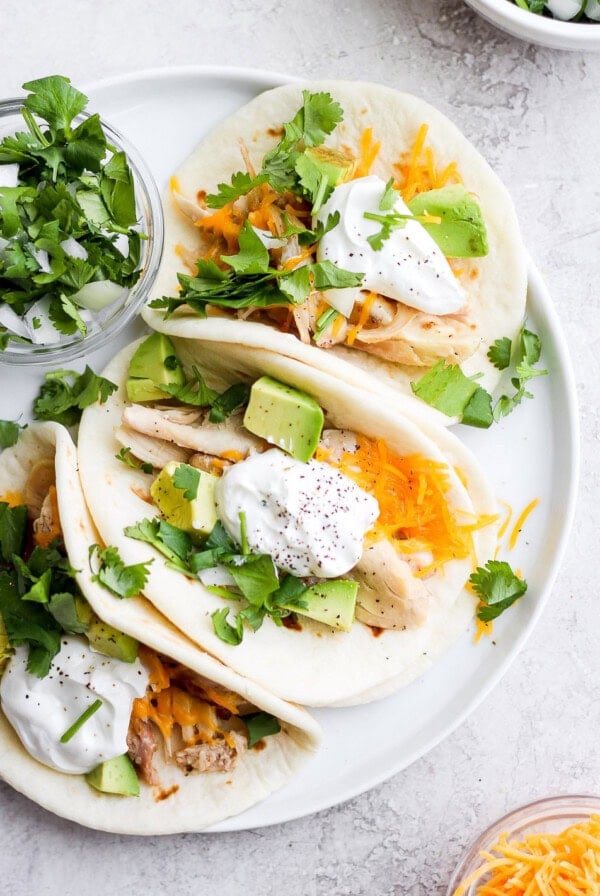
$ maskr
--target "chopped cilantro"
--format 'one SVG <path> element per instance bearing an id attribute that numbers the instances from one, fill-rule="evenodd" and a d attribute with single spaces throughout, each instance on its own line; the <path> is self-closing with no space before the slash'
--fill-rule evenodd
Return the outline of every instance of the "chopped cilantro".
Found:
<path id="1" fill-rule="evenodd" d="M 18 440 L 21 430 L 26 428 L 15 421 L 0 420 L 0 451 L 6 448 L 13 446 Z"/>
<path id="2" fill-rule="evenodd" d="M 26 129 L 4 137 L 0 143 L 0 164 L 17 164 L 19 168 L 17 187 L 0 187 L 0 240 L 4 243 L 0 267 L 0 304 L 7 304 L 20 318 L 44 296 L 49 300 L 48 317 L 61 334 L 86 333 L 86 326 L 72 297 L 89 282 L 107 280 L 126 288 L 132 287 L 139 278 L 140 234 L 133 228 L 137 226 L 133 178 L 124 154 L 116 151 L 108 142 L 97 114 L 74 121 L 87 107 L 87 97 L 71 85 L 68 78 L 56 75 L 24 83 L 23 88 L 31 92 L 24 99 L 22 113 Z M 11 341 L 31 341 L 3 327 L 0 349 L 5 349 Z M 74 239 L 86 258 L 75 257 L 66 250 L 65 242 Z M 116 233 L 125 235 L 126 248 L 122 248 L 115 238 Z M 31 327 L 39 329 L 41 322 L 36 314 Z"/>
<path id="3" fill-rule="evenodd" d="M 122 447 L 115 457 L 129 467 L 135 469 L 141 469 L 143 473 L 152 474 L 154 470 L 153 464 L 147 462 L 143 462 L 135 458 L 130 447 Z"/>
<path id="4" fill-rule="evenodd" d="M 241 642 L 243 637 L 243 619 L 239 616 L 235 617 L 235 625 L 233 626 L 228 622 L 229 608 L 226 607 L 222 609 L 214 611 L 211 616 L 215 633 L 223 642 L 237 647 Z"/>
<path id="5" fill-rule="evenodd" d="M 175 487 L 183 491 L 183 497 L 188 501 L 193 501 L 197 496 L 200 479 L 200 470 L 187 464 L 181 463 L 175 470 L 173 476 L 173 483 Z"/>
<path id="6" fill-rule="evenodd" d="M 279 722 L 275 716 L 266 712 L 263 711 L 241 716 L 241 720 L 246 724 L 248 735 L 248 747 L 251 749 L 264 737 L 279 733 L 281 729 Z"/>
<path id="7" fill-rule="evenodd" d="M 477 612 L 478 618 L 484 622 L 492 621 L 508 608 L 527 591 L 527 583 L 515 574 L 508 563 L 504 561 L 491 560 L 486 563 L 485 567 L 478 567 L 475 573 L 470 576 L 469 582 L 480 600 L 480 605 Z"/>
<path id="8" fill-rule="evenodd" d="M 54 421 L 67 426 L 72 426 L 79 422 L 83 410 L 97 401 L 102 404 L 106 402 L 107 398 L 117 389 L 116 385 L 105 378 L 94 373 L 87 365 L 82 374 L 69 370 L 57 370 L 47 374 L 34 403 L 34 414 L 37 419 Z"/>
<path id="9" fill-rule="evenodd" d="M 541 357 L 541 343 L 538 335 L 522 327 L 514 344 L 506 337 L 497 340 L 488 350 L 488 359 L 500 370 L 505 370 L 512 366 L 516 374 L 509 380 L 515 391 L 512 395 L 502 394 L 493 406 L 490 394 L 473 380 L 465 376 L 459 366 L 439 360 L 420 380 L 410 383 L 413 393 L 436 409 L 449 416 L 458 417 L 464 424 L 486 428 L 511 412 L 525 398 L 533 398 L 532 393 L 526 390 L 525 385 L 532 378 L 547 374 L 547 370 L 534 367 Z"/>
<path id="10" fill-rule="evenodd" d="M 125 565 L 121 559 L 117 548 L 110 546 L 102 549 L 97 543 L 89 547 L 90 562 L 96 554 L 99 565 L 97 572 L 93 574 L 92 579 L 117 596 L 124 599 L 138 596 L 143 590 L 148 578 L 149 572 L 148 568 L 153 560 L 133 565 Z"/>

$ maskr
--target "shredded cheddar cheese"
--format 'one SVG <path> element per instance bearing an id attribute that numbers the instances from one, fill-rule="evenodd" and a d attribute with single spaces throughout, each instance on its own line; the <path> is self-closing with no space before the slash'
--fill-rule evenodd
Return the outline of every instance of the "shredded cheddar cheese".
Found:
<path id="1" fill-rule="evenodd" d="M 435 157 L 432 148 L 426 145 L 428 126 L 423 123 L 418 131 L 411 149 L 394 167 L 398 175 L 394 187 L 400 191 L 403 198 L 407 203 L 419 193 L 441 188 L 449 183 L 462 183 L 456 162 L 452 161 L 440 172 L 437 170 Z"/>
<path id="2" fill-rule="evenodd" d="M 482 866 L 460 884 L 453 896 L 464 896 L 475 883 L 477 896 L 600 896 L 600 815 L 592 815 L 588 821 L 568 827 L 558 834 L 538 833 L 527 835 L 522 841 L 509 839 L 507 833 L 502 833 L 491 849 L 480 854 L 483 860 Z"/>
<path id="3" fill-rule="evenodd" d="M 24 504 L 24 499 L 21 493 L 17 492 L 8 491 L 0 497 L 0 502 L 8 504 L 9 508 L 14 508 L 20 506 Z"/>
<path id="4" fill-rule="evenodd" d="M 370 172 L 373 164 L 380 150 L 381 142 L 373 140 L 373 129 L 369 127 L 362 132 L 359 143 L 359 159 L 353 175 L 353 179 L 367 176 Z"/>
<path id="5" fill-rule="evenodd" d="M 513 550 L 526 520 L 531 513 L 537 506 L 539 503 L 540 498 L 535 498 L 526 506 L 518 518 L 514 526 L 509 539 L 509 550 Z"/>
<path id="6" fill-rule="evenodd" d="M 392 451 L 383 440 L 359 435 L 357 439 L 358 449 L 354 452 L 344 452 L 336 463 L 323 448 L 317 450 L 317 458 L 337 466 L 342 472 L 375 497 L 380 507 L 380 515 L 367 537 L 371 542 L 389 538 L 398 550 L 406 553 L 429 552 L 433 560 L 419 573 L 425 576 L 450 560 L 469 558 L 474 562 L 475 556 L 472 536 L 474 531 L 492 522 L 492 518 L 480 517 L 453 510 L 448 499 L 450 489 L 449 468 L 443 463 L 426 458 L 419 454 L 402 456 Z"/>
<path id="7" fill-rule="evenodd" d="M 228 732 L 224 730 L 219 720 L 218 707 L 234 716 L 239 714 L 240 699 L 233 693 L 196 682 L 188 683 L 184 668 L 171 661 L 164 661 L 153 651 L 140 645 L 140 657 L 149 673 L 149 689 L 145 696 L 135 699 L 132 710 L 132 718 L 153 721 L 167 742 L 173 736 L 175 724 L 184 729 L 196 729 L 194 736 L 186 738 L 186 745 L 209 741 L 221 735 L 232 748 L 235 743 Z"/>

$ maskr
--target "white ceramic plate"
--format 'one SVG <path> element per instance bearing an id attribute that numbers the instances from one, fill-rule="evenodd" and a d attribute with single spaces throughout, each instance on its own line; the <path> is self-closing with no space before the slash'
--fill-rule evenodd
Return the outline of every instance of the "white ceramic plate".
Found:
<path id="1" fill-rule="evenodd" d="M 494 643 L 488 638 L 475 645 L 472 630 L 425 676 L 391 698 L 367 706 L 315 712 L 325 731 L 323 749 L 288 786 L 246 813 L 217 825 L 213 830 L 241 830 L 285 821 L 335 805 L 385 780 L 419 758 L 457 727 L 495 685 L 532 630 L 555 578 L 572 519 L 578 471 L 578 425 L 573 377 L 563 337 L 549 296 L 537 271 L 531 266 L 528 312 L 529 326 L 541 335 L 544 347 L 543 362 L 551 374 L 533 381 L 534 401 L 527 401 L 505 420 L 484 432 L 460 426 L 456 432 L 476 452 L 500 499 L 513 507 L 513 523 L 532 498 L 541 501 L 528 520 L 514 550 L 501 554 L 528 579 L 529 593 L 495 624 Z M 197 141 L 219 121 L 261 91 L 290 79 L 269 73 L 242 70 L 186 68 L 152 71 L 102 83 L 89 90 L 92 108 L 100 112 L 129 138 L 145 157 L 162 190 L 170 174 L 189 153 Z M 0 367 L 0 419 L 29 419 L 32 400 L 39 387 L 42 372 Z M 85 359 L 97 372 L 120 345 Z M 119 341 L 124 344 L 138 334 L 137 323 Z"/>

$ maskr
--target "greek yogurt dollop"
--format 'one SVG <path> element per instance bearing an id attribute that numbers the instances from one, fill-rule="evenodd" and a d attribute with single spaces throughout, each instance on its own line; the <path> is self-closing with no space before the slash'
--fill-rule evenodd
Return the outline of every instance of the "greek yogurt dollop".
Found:
<path id="1" fill-rule="evenodd" d="M 5 670 L 0 683 L 0 697 L 3 711 L 30 755 L 45 765 L 65 773 L 84 774 L 105 761 L 128 752 L 126 738 L 134 698 L 144 696 L 148 677 L 147 671 L 139 661 L 128 663 L 92 651 L 84 638 L 66 635 L 62 639 L 60 652 L 54 659 L 49 673 L 41 679 L 27 671 L 28 646 L 17 647 Z M 61 743 L 61 737 L 96 699 L 102 700 L 102 705 L 66 743 Z"/>
<path id="2" fill-rule="evenodd" d="M 241 540 L 240 512 L 245 515 L 247 541 L 252 552 L 269 554 L 279 568 L 298 576 L 336 577 L 348 572 L 361 558 L 364 536 L 379 515 L 378 502 L 348 478 L 329 465 L 315 460 L 304 463 L 275 448 L 262 453 L 255 454 L 229 468 L 216 485 L 217 514 L 230 536 L 239 544 Z"/>
<path id="3" fill-rule="evenodd" d="M 361 289 L 370 290 L 419 310 L 436 315 L 442 315 L 456 312 L 465 305 L 466 297 L 441 250 L 422 225 L 417 220 L 407 220 L 403 226 L 394 228 L 379 250 L 374 250 L 367 238 L 381 231 L 381 223 L 365 218 L 365 212 L 381 215 L 390 214 L 379 209 L 386 185 L 381 178 L 371 175 L 344 183 L 336 187 L 315 218 L 324 225 L 330 215 L 339 212 L 340 222 L 322 237 L 317 248 L 318 261 L 328 260 L 345 270 L 365 274 L 361 288 L 333 289 L 327 291 L 326 297 L 329 304 L 345 316 L 349 316 Z M 399 195 L 392 210 L 407 215 L 412 214 Z"/>

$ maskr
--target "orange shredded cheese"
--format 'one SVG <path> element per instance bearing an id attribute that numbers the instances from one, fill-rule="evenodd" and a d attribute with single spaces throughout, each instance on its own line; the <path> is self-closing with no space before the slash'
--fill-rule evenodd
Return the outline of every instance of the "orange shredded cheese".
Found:
<path id="1" fill-rule="evenodd" d="M 538 505 L 540 500 L 539 498 L 535 498 L 526 506 L 518 518 L 514 526 L 509 539 L 508 547 L 510 551 L 515 547 L 516 543 L 526 520 L 531 513 Z"/>
<path id="2" fill-rule="evenodd" d="M 356 325 L 349 329 L 346 339 L 346 343 L 350 346 L 352 346 L 361 330 L 362 330 L 368 321 L 373 304 L 379 295 L 376 292 L 370 291 L 365 298 L 362 305 L 358 321 Z"/>
<path id="3" fill-rule="evenodd" d="M 360 434 L 357 438 L 358 449 L 353 452 L 344 452 L 337 462 L 321 449 L 317 450 L 317 459 L 328 461 L 377 499 L 381 513 L 367 537 L 371 542 L 389 538 L 399 551 L 414 553 L 420 551 L 430 552 L 433 559 L 419 574 L 426 575 L 450 560 L 469 558 L 475 561 L 472 532 L 490 523 L 492 519 L 455 512 L 447 499 L 450 486 L 447 465 L 416 454 L 403 456 L 392 451 L 382 439 L 371 439 Z"/>
<path id="4" fill-rule="evenodd" d="M 25 503 L 22 495 L 18 492 L 8 491 L 4 495 L 0 496 L 0 501 L 7 504 L 10 508 L 14 508 L 22 505 Z"/>
<path id="5" fill-rule="evenodd" d="M 228 732 L 222 730 L 219 723 L 216 707 L 221 707 L 231 714 L 239 715 L 239 698 L 235 694 L 205 685 L 193 684 L 193 693 L 185 684 L 185 673 L 182 667 L 175 663 L 166 663 L 153 651 L 141 644 L 140 656 L 149 673 L 149 689 L 144 697 L 135 699 L 132 709 L 132 717 L 142 720 L 150 720 L 157 726 L 163 737 L 167 740 L 172 736 L 174 726 L 200 728 L 199 736 L 187 743 L 193 743 L 207 736 L 211 738 L 216 734 L 221 734 L 231 746 L 235 745 Z"/>
<path id="6" fill-rule="evenodd" d="M 476 883 L 476 896 L 597 896 L 600 892 L 600 815 L 592 815 L 589 820 L 569 827 L 558 833 L 536 833 L 527 835 L 523 840 L 509 839 L 506 832 L 502 833 L 490 850 L 481 853 L 482 865 L 474 873 L 464 880 L 454 892 L 454 896 L 462 896 Z"/>
<path id="7" fill-rule="evenodd" d="M 359 159 L 353 174 L 353 178 L 360 178 L 368 175 L 381 147 L 381 142 L 373 140 L 373 129 L 369 127 L 362 132 L 359 143 Z"/>
<path id="8" fill-rule="evenodd" d="M 398 175 L 394 187 L 400 191 L 405 202 L 409 202 L 419 193 L 442 187 L 451 182 L 456 183 L 462 182 L 456 162 L 452 161 L 440 172 L 438 172 L 433 149 L 426 145 L 428 130 L 428 125 L 424 123 L 419 128 L 411 149 L 394 167 Z"/>

